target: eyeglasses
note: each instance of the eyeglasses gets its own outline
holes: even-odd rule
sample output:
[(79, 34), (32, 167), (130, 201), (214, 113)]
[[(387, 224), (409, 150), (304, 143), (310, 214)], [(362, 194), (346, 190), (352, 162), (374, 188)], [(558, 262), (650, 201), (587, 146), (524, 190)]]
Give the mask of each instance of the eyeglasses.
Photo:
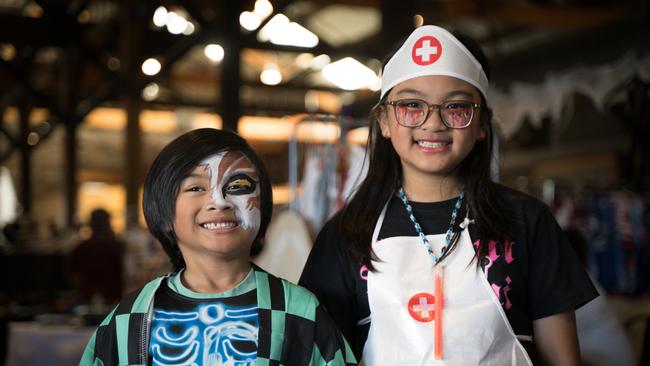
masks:
[(471, 123), (473, 118), (475, 109), (480, 109), (483, 105), (467, 101), (445, 101), (439, 104), (430, 104), (425, 101), (418, 99), (401, 99), (399, 100), (387, 101), (383, 103), (394, 107), (396, 120), (401, 125), (407, 127), (419, 127), (425, 122), (434, 108), (438, 109), (439, 116), (444, 125), (450, 128), (457, 129), (467, 128)]

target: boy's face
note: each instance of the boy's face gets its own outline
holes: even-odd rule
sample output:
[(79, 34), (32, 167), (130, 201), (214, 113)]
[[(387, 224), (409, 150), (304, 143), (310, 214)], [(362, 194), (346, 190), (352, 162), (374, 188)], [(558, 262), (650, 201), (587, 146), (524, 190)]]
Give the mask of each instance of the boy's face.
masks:
[(261, 219), (259, 179), (256, 169), (246, 156), (239, 151), (226, 151), (206, 158), (182, 181), (176, 199), (176, 205), (173, 225), (180, 249), (187, 264), (197, 258), (215, 255), (222, 259), (248, 258), (252, 243), (259, 229)]

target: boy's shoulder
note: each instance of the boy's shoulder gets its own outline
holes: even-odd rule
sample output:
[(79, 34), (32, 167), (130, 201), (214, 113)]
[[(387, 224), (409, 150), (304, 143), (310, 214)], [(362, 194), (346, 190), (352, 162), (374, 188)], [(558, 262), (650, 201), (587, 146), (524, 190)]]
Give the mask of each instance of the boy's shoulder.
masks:
[(154, 298), (156, 291), (160, 286), (163, 280), (171, 274), (167, 274), (153, 279), (140, 288), (132, 291), (123, 296), (115, 308), (114, 315), (134, 313), (146, 313), (149, 309), (149, 307)]
[(296, 315), (313, 319), (314, 317), (315, 310), (319, 305), (319, 301), (313, 293), (307, 289), (301, 286), (284, 279), (278, 277), (255, 265), (254, 267), (256, 271), (265, 275), (268, 279), (269, 286), (272, 292), (274, 287), (276, 291), (281, 289), (283, 292), (284, 307), (286, 312)]

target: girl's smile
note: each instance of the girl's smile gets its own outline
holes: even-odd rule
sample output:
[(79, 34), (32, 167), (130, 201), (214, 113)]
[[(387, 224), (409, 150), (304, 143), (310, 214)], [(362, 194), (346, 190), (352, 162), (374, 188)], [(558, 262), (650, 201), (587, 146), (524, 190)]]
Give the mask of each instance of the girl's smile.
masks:
[(449, 149), (452, 143), (452, 139), (442, 138), (425, 138), (421, 139), (414, 139), (414, 144), (415, 142), (423, 153), (436, 153), (445, 151)]

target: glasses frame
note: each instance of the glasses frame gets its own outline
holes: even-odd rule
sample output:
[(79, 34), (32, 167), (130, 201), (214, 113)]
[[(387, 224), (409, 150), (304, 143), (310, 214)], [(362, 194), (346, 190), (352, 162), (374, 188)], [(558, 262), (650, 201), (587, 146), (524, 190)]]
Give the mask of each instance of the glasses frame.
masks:
[[(431, 115), (432, 109), (436, 108), (438, 111), (438, 116), (445, 126), (452, 129), (463, 129), (469, 127), (473, 120), (475, 115), (474, 111), (477, 109), (483, 109), (483, 105), (474, 102), (462, 100), (450, 100), (444, 101), (438, 104), (433, 103), (429, 103), (421, 99), (415, 98), (406, 98), (402, 99), (399, 99), (383, 102), (382, 105), (389, 105), (393, 106), (395, 119), (400, 126), (416, 128), (423, 125)], [(397, 113), (396, 105), (405, 101), (420, 102), (428, 106), (427, 113), (421, 122), (416, 125), (406, 125), (400, 122)], [(466, 103), (472, 106), (472, 113), (466, 125), (458, 127), (449, 125), (449, 124), (445, 119), (441, 111), (443, 106), (452, 103)]]

